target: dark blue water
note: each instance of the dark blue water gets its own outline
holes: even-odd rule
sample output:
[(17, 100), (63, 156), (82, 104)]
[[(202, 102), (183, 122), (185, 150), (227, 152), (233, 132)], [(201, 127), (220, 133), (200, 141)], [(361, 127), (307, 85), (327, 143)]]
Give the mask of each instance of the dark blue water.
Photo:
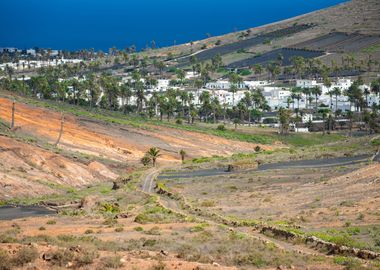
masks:
[(183, 43), (204, 38), (206, 34), (217, 35), (253, 27), (291, 17), (344, 2), (344, 0), (219, 0), (76, 0), (0, 0), (0, 47), (11, 46), (22, 48), (37, 47), (73, 50), (84, 48), (91, 48), (105, 50), (113, 46), (124, 48), (133, 44), (142, 49), (153, 40), (160, 47)]

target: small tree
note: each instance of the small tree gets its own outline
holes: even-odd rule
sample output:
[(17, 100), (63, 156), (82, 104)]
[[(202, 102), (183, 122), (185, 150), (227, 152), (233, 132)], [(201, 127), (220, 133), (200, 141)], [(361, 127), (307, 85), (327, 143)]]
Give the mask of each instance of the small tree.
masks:
[(141, 162), (144, 166), (148, 166), (150, 164), (151, 160), (152, 159), (148, 156), (146, 155), (141, 158)]
[(146, 154), (151, 160), (154, 167), (156, 164), (156, 162), (157, 158), (161, 156), (160, 151), (160, 150), (155, 147), (151, 147), (153, 148), (150, 148)]
[(54, 145), (57, 146), (59, 143), (63, 133), (64, 123), (64, 115), (65, 114), (61, 113), (61, 123), (59, 135), (57, 139), (57, 140)]
[(13, 100), (12, 105), (12, 111), (11, 126), (11, 130), (15, 129), (14, 128), (15, 118), (15, 100)]
[(280, 107), (279, 114), (280, 130), (280, 134), (283, 135), (287, 134), (289, 131), (289, 124), (291, 116), (291, 111), (287, 109), (281, 108)]
[(237, 118), (235, 118), (233, 122), (234, 124), (234, 130), (237, 131), (237, 126), (240, 122), (241, 121)]
[(179, 153), (181, 157), (182, 163), (184, 162), (186, 154), (187, 154), (182, 148)]

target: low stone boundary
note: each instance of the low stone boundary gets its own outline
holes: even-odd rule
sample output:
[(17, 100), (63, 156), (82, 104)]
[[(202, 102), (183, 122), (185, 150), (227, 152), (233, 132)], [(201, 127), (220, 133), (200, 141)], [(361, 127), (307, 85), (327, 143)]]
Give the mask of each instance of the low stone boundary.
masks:
[(327, 251), (329, 255), (335, 254), (333, 255), (352, 256), (357, 257), (363, 259), (371, 259), (371, 260), (375, 259), (380, 258), (380, 253), (368, 250), (361, 249), (349, 247), (325, 241), (314, 236), (305, 236), (289, 231), (271, 226), (265, 226), (261, 228), (260, 232), (264, 234), (267, 232), (269, 232), (278, 237), (285, 238), (286, 240), (290, 239), (297, 240), (301, 240), (307, 244), (311, 244), (314, 249)]

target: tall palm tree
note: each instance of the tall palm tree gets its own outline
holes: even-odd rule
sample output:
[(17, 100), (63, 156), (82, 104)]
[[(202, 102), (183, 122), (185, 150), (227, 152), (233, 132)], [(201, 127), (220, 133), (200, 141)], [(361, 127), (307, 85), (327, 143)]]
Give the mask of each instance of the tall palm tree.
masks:
[(231, 83), (230, 91), (232, 92), (233, 96), (233, 106), (235, 106), (235, 93), (236, 93), (238, 89), (238, 85), (243, 82), (243, 80), (238, 74), (234, 73), (230, 73), (229, 77), (230, 85)]
[(318, 97), (322, 94), (322, 90), (321, 89), (319, 86), (316, 86), (311, 89), (313, 90), (311, 90), (313, 95), (315, 95), (315, 109), (317, 112), (318, 106)]
[(372, 80), (371, 86), (371, 90), (374, 94), (379, 96), (380, 99), (380, 79), (378, 79), (373, 81)]
[(338, 98), (342, 93), (340, 89), (341, 88), (335, 87), (334, 87), (332, 91), (332, 93), (335, 97), (335, 112), (339, 109), (337, 109), (338, 107)]
[(151, 148), (147, 151), (146, 155), (151, 158), (154, 168), (156, 165), (157, 158), (161, 156), (160, 151), (158, 148), (154, 147)]

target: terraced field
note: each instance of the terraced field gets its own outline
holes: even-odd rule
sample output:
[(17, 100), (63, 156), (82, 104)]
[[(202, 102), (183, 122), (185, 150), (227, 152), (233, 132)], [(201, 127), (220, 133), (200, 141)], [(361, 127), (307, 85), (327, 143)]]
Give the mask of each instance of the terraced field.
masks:
[(351, 34), (340, 32), (334, 32), (326, 35), (303, 42), (292, 46), (293, 48), (315, 50), (321, 50), (331, 52), (354, 52), (371, 46), (380, 43), (380, 36), (372, 35), (355, 34)]
[(305, 58), (313, 58), (318, 57), (324, 55), (324, 51), (315, 51), (311, 50), (297, 49), (282, 48), (270, 51), (259, 56), (255, 56), (250, 58), (234, 62), (227, 66), (227, 68), (241, 68), (246, 67), (253, 66), (257, 64), (266, 65), (271, 62), (276, 61), (282, 55), (282, 65), (290, 65), (292, 58), (297, 56), (301, 56)]
[[(218, 54), (223, 55), (241, 50), (247, 49), (271, 40), (283, 37), (297, 33), (308, 29), (314, 26), (313, 24), (300, 24), (274, 31), (264, 34), (259, 35), (254, 37), (229, 44), (224, 45), (201, 51), (198, 53), (194, 54), (199, 61), (204, 61), (209, 60)], [(180, 66), (183, 66), (189, 63), (190, 59), (190, 56), (179, 59)]]

